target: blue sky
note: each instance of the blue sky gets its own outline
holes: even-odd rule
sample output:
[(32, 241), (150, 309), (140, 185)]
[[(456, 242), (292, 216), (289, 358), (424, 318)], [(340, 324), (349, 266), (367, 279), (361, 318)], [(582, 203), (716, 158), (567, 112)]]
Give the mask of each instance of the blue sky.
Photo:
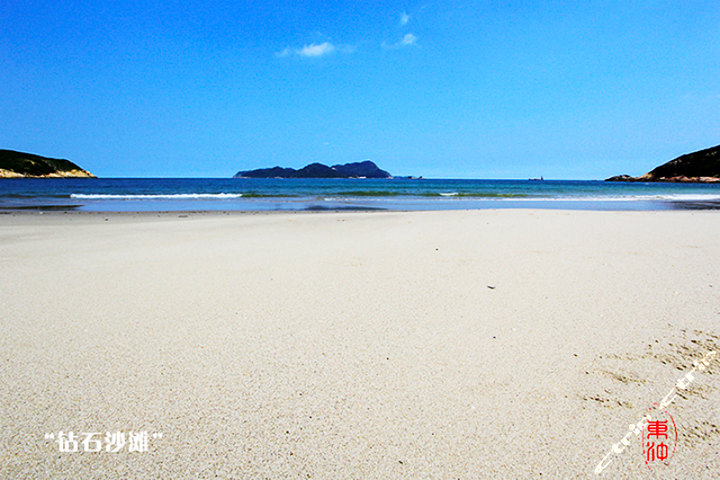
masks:
[(138, 1), (49, 2), (4, 0), (0, 10), (0, 147), (70, 159), (100, 176), (182, 176), (227, 177), (239, 170), (275, 165), (299, 167), (314, 161), (330, 164), (371, 159), (394, 174), (460, 178), (601, 178), (619, 173), (640, 174), (680, 154), (720, 144), (720, 1), (601, 1), (563, 2), (499, 1), (344, 2)]

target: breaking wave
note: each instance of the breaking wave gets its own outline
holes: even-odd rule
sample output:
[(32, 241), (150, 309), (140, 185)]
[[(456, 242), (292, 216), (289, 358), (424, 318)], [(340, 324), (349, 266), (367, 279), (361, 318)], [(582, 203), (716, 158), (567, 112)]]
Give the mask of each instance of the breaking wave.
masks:
[(78, 194), (72, 193), (69, 198), (82, 199), (109, 199), (124, 200), (145, 199), (149, 200), (160, 199), (168, 199), (172, 200), (179, 199), (227, 199), (244, 197), (242, 193), (227, 193), (209, 194), (201, 193), (179, 194)]

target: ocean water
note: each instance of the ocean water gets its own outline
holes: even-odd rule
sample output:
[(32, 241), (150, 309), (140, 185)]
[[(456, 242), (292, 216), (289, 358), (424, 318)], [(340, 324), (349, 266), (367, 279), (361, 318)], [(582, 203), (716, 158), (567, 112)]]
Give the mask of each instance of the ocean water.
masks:
[(614, 210), (717, 209), (720, 205), (720, 184), (676, 184), (587, 181), (474, 180), (432, 179), (380, 179), (152, 179), (110, 178), (102, 179), (0, 179), (0, 210), (42, 209), (92, 211), (200, 211), (223, 210), (257, 211), (276, 210), (431, 210), (509, 208), (528, 208)]

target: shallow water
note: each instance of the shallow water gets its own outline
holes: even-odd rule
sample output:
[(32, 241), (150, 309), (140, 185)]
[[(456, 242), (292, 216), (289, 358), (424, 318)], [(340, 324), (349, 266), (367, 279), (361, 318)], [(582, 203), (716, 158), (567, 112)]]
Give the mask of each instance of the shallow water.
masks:
[(413, 179), (227, 179), (110, 178), (106, 179), (3, 179), (0, 183), (0, 209), (66, 209), (88, 211), (248, 210), (253, 211), (276, 210), (433, 210), (507, 208), (531, 208), (605, 210), (648, 210), (720, 208), (720, 184), (634, 183), (591, 181), (568, 181)]

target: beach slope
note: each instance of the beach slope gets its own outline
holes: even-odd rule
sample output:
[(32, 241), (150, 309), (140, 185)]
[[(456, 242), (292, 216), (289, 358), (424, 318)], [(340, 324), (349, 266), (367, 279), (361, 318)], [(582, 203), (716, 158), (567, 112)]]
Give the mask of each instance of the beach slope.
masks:
[[(716, 357), (666, 409), (677, 425), (676, 450), (668, 465), (646, 465), (640, 436), (626, 436), (628, 429), (708, 352), (720, 349), (720, 215), (713, 211), (639, 212), (487, 211), (289, 214), (0, 214), (0, 383), (0, 478), (239, 478), (304, 479), (531, 478), (720, 478), (720, 361)], [(59, 452), (58, 432), (148, 432), (148, 452)], [(625, 437), (630, 439), (599, 477), (593, 471), (611, 447)]]

